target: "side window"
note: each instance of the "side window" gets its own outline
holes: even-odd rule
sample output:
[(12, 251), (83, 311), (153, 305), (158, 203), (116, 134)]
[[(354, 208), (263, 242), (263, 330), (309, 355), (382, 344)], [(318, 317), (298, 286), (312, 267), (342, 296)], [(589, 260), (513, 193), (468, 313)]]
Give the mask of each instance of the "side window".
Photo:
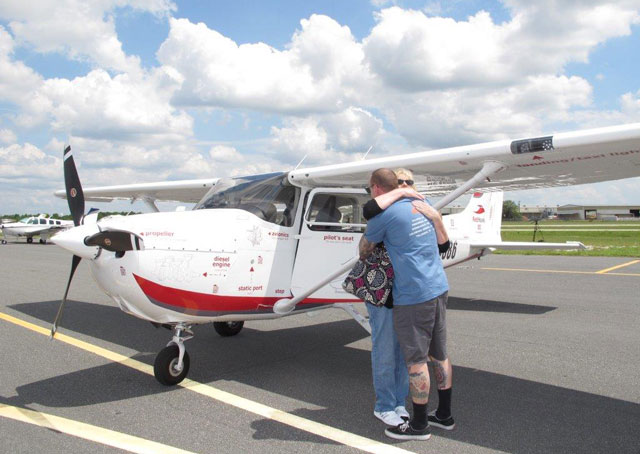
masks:
[(55, 222), (56, 225), (61, 225), (61, 221), (57, 220)]
[(40, 218), (39, 223), (40, 224), (47, 224), (47, 220), (42, 218)]
[(300, 189), (293, 186), (284, 186), (276, 196), (274, 203), (276, 208), (276, 216), (275, 223), (283, 226), (290, 227), (294, 224), (296, 207), (297, 206), (300, 193)]
[(316, 193), (306, 214), (306, 220), (310, 230), (363, 232), (365, 221), (362, 215), (362, 207), (370, 197), (366, 194), (350, 193)]

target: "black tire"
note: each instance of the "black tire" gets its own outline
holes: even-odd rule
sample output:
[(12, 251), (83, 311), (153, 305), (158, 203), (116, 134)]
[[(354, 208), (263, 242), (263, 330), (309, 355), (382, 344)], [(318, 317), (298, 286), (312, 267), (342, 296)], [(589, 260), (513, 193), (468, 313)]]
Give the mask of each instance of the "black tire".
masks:
[(214, 322), (214, 329), (220, 336), (224, 337), (228, 337), (236, 335), (242, 330), (244, 323), (243, 321), (238, 321), (234, 322)]
[(154, 364), (154, 374), (158, 382), (166, 386), (172, 386), (181, 382), (186, 376), (189, 370), (190, 364), (190, 359), (188, 353), (186, 350), (183, 359), (183, 370), (178, 374), (172, 367), (177, 363), (179, 355), (179, 349), (177, 345), (170, 345), (161, 350), (156, 357)]
[(26, 243), (30, 243), (29, 244), (33, 242), (33, 238), (31, 237), (27, 237), (26, 241), (28, 242)]

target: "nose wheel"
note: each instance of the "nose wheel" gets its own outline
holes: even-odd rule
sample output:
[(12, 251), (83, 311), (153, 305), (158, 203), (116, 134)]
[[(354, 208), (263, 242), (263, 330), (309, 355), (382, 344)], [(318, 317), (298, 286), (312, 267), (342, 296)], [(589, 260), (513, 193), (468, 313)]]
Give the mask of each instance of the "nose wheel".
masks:
[(190, 364), (190, 358), (184, 347), (184, 341), (191, 339), (193, 334), (189, 327), (183, 324), (178, 324), (173, 327), (173, 338), (165, 348), (160, 351), (156, 357), (154, 364), (154, 375), (158, 382), (166, 386), (172, 386), (177, 384), (184, 380), (189, 370)]

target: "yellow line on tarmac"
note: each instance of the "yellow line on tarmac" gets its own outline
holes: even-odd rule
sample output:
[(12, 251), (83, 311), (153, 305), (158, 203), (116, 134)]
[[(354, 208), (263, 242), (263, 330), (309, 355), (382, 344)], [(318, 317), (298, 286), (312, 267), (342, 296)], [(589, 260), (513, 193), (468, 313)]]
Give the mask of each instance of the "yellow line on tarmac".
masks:
[[(574, 274), (596, 275), (600, 274), (600, 275), (604, 274), (600, 272), (586, 271), (557, 270), (522, 269), (507, 268), (489, 267), (483, 267), (479, 269), (485, 270), (500, 271), (519, 271), (524, 272), (547, 273)], [(619, 276), (633, 276), (640, 277), (640, 273), (606, 273), (606, 275)]]
[(604, 274), (614, 270), (628, 266), (633, 264), (640, 263), (640, 260), (634, 260), (629, 262), (615, 266), (605, 269), (596, 272), (596, 274)]
[(148, 454), (195, 454), (190, 451), (186, 451), (152, 441), (73, 420), (31, 410), (7, 405), (0, 403), (0, 416), (50, 429), (80, 438), (128, 451), (133, 453)]
[[(179, 386), (229, 405), (281, 423), (363, 451), (375, 454), (415, 454), (409, 451), (360, 436), (323, 424), (278, 410), (250, 400), (186, 378)], [(61, 341), (110, 360), (153, 376), (153, 367), (144, 363), (117, 353), (57, 332), (55, 338)], [(0, 318), (44, 335), (49, 335), (50, 330), (1, 312)]]

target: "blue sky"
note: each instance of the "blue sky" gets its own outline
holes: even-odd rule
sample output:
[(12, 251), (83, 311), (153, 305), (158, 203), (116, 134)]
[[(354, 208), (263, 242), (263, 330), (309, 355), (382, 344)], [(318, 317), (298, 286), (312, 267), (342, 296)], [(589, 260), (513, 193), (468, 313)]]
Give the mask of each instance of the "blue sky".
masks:
[[(28, 3), (10, 0), (0, 3), (0, 188), (3, 194), (0, 212), (67, 212), (66, 202), (53, 197), (51, 192), (62, 187), (61, 153), (65, 143), (72, 143), (85, 186), (213, 177), (291, 169), (307, 153), (307, 166), (356, 160), (373, 144), (375, 156), (640, 121), (639, 65), (640, 35), (640, 0), (571, 2), (510, 0), (498, 1), (265, 1), (208, 2), (159, 0), (41, 0)], [(640, 179), (587, 186), (507, 193), (505, 197), (527, 204), (639, 204)], [(128, 209), (144, 210), (144, 205), (115, 203), (101, 206), (103, 210)]]

